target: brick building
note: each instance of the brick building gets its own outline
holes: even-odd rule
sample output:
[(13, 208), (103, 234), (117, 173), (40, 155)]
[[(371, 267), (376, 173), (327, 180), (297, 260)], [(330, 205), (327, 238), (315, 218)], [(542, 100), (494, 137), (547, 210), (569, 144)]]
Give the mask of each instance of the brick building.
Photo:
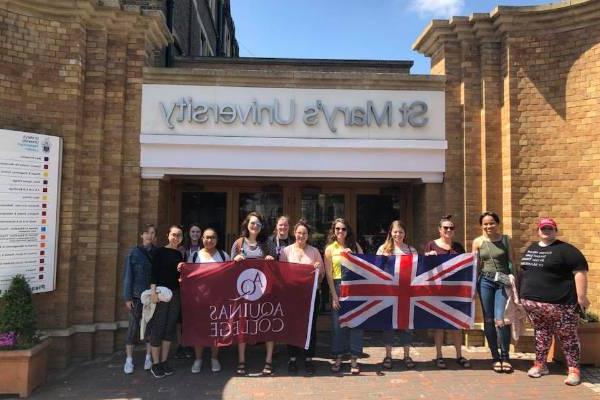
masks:
[(235, 26), (231, 16), (230, 1), (226, 0), (119, 0), (120, 4), (126, 9), (131, 6), (139, 7), (143, 10), (155, 10), (163, 13), (168, 29), (172, 36), (173, 40), (166, 49), (156, 50), (153, 66), (170, 66), (175, 58), (182, 57), (239, 57), (239, 50), (235, 35)]
[[(232, 242), (244, 213), (256, 208), (268, 215), (307, 216), (321, 236), (331, 216), (344, 215), (356, 230), (365, 247), (376, 246), (391, 218), (407, 219), (411, 241), (418, 246), (434, 236), (440, 214), (451, 213), (457, 218), (458, 236), (466, 245), (479, 233), (476, 218), (483, 209), (497, 210), (520, 251), (534, 238), (534, 220), (540, 215), (551, 215), (558, 220), (563, 237), (583, 250), (590, 263), (590, 298), (596, 310), (600, 301), (600, 236), (595, 228), (600, 212), (600, 139), (593, 129), (599, 120), (600, 0), (590, 0), (535, 7), (500, 7), (489, 13), (432, 22), (416, 41), (414, 48), (432, 58), (432, 75), (410, 75), (411, 62), (199, 58), (185, 57), (205, 54), (237, 56), (232, 21), (228, 22), (230, 46), (215, 44), (225, 31), (206, 35), (206, 42), (189, 41), (199, 26), (168, 24), (170, 15), (186, 15), (185, 9), (224, 10), (228, 1), (125, 1), (61, 0), (0, 0), (0, 128), (63, 137), (63, 157), (56, 290), (35, 295), (41, 327), (52, 337), (53, 363), (58, 366), (120, 348), (126, 317), (121, 298), (122, 261), (143, 223), (156, 222), (162, 235), (168, 223), (199, 221), (218, 226), (224, 245)], [(172, 45), (171, 68), (163, 68), (159, 54)], [(207, 109), (205, 114), (184, 113), (194, 101)], [(400, 128), (385, 123), (387, 113), (397, 112), (396, 103), (403, 111), (394, 117)], [(315, 120), (315, 115), (333, 110), (333, 105), (340, 118)]]

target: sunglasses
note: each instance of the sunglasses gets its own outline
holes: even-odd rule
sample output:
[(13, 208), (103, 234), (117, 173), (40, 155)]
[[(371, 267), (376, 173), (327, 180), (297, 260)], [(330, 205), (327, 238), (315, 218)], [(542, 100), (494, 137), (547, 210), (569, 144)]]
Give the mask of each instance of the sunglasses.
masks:
[(450, 231), (454, 231), (455, 229), (455, 227), (453, 226), (442, 226), (441, 228), (444, 230)]
[(546, 231), (554, 231), (555, 229), (554, 227), (550, 226), (544, 226), (539, 228), (541, 229), (539, 230)]
[(348, 228), (342, 227), (335, 227), (335, 231), (346, 231), (347, 229)]
[(260, 228), (262, 227), (262, 224), (260, 222), (256, 222), (252, 221), (250, 222), (249, 223), (249, 224), (257, 227)]

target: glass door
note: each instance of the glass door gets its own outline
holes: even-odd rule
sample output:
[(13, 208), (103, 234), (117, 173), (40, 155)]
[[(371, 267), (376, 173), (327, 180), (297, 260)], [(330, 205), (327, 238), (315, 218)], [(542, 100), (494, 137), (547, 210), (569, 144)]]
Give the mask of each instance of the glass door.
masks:
[(185, 229), (187, 230), (191, 224), (197, 224), (203, 229), (210, 227), (215, 229), (220, 239), (217, 247), (225, 250), (226, 242), (225, 240), (227, 232), (226, 222), (227, 210), (227, 192), (181, 192), (181, 222)]

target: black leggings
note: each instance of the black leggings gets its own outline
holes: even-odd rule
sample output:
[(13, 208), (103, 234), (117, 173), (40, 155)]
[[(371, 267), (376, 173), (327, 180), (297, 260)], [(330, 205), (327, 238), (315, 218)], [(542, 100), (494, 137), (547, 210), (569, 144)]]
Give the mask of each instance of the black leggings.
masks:
[(176, 327), (180, 312), (180, 297), (179, 290), (173, 290), (173, 296), (170, 302), (161, 302), (157, 303), (156, 308), (150, 323), (150, 342), (151, 346), (157, 347), (161, 345), (162, 341), (174, 341), (176, 338)]
[(321, 302), (320, 298), (321, 296), (320, 290), (317, 290), (315, 297), (315, 301), (313, 305), (313, 314), (311, 330), (311, 336), (308, 350), (303, 348), (290, 345), (287, 346), (289, 357), (299, 357), (303, 355), (306, 358), (311, 358), (315, 356), (316, 346), (316, 328), (317, 320), (319, 313), (319, 306)]

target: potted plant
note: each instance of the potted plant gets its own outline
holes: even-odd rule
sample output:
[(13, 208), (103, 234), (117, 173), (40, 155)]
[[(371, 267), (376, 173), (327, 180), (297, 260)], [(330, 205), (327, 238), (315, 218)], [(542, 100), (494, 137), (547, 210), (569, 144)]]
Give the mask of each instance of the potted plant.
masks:
[[(578, 334), (580, 341), (581, 347), (580, 364), (585, 365), (590, 364), (600, 368), (600, 324), (598, 315), (590, 311), (586, 311), (580, 320), (580, 323), (578, 327)], [(555, 361), (564, 362), (564, 356), (559, 345), (556, 345), (557, 348), (554, 357)]]
[(21, 397), (27, 397), (38, 386), (45, 381), (47, 369), (47, 349), (49, 344), (48, 340), (40, 340), (36, 328), (36, 315), (32, 300), (31, 288), (23, 275), (13, 277), (9, 288), (0, 299), (0, 372), (0, 394), (17, 394)]

